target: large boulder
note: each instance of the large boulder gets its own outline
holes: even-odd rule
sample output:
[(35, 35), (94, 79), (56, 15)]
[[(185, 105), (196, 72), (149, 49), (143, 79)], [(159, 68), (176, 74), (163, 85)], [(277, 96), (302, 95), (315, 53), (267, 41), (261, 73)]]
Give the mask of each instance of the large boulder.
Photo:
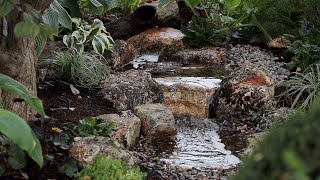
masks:
[(179, 30), (172, 28), (153, 28), (139, 34), (128, 39), (127, 43), (131, 44), (136, 48), (139, 53), (159, 53), (164, 52), (168, 53), (171, 52), (175, 52), (184, 48), (184, 45), (182, 40), (185, 35)]
[(114, 133), (113, 131), (112, 137), (115, 139), (125, 147), (128, 149), (130, 149), (136, 144), (139, 139), (140, 135), (141, 124), (141, 120), (129, 111), (125, 111), (127, 112), (122, 112), (121, 115), (115, 114), (104, 114), (97, 117), (103, 119), (107, 122), (112, 122), (116, 123), (116, 128)]
[(158, 83), (153, 80), (150, 73), (144, 71), (136, 70), (130, 70), (116, 74), (114, 74), (106, 78), (102, 83), (102, 88), (100, 92), (105, 99), (113, 103), (115, 108), (120, 111), (128, 110), (132, 110), (135, 106), (150, 103), (163, 103), (163, 93)]
[(213, 65), (225, 65), (227, 60), (226, 58), (227, 54), (227, 52), (226, 48), (214, 47), (203, 47), (205, 48), (195, 49), (185, 49), (177, 52), (173, 54), (164, 54), (158, 58), (161, 61), (171, 61), (178, 62), (185, 65), (192, 64), (199, 64), (204, 65), (202, 64)]
[(220, 88), (216, 94), (215, 94), (211, 111), (212, 111), (216, 114), (218, 118), (225, 120), (229, 120), (235, 118), (242, 119), (252, 112), (256, 113), (267, 110), (273, 109), (274, 105), (274, 96), (275, 84), (273, 80), (263, 72), (259, 70), (254, 71), (254, 70), (247, 69), (245, 70), (241, 70), (231, 73), (227, 78), (223, 80)]
[(107, 156), (111, 156), (115, 158), (120, 159), (126, 163), (127, 165), (131, 167), (136, 165), (139, 163), (139, 159), (133, 155), (130, 151), (123, 149), (121, 145), (116, 141), (112, 138), (106, 137), (96, 136), (98, 137), (78, 137), (74, 138), (74, 143), (73, 141), (72, 146), (69, 150), (69, 152), (70, 156), (74, 158), (78, 163), (81, 167), (86, 165), (90, 163), (98, 154), (102, 154), (107, 157)]
[(136, 116), (140, 118), (141, 119), (142, 127), (142, 134), (149, 138), (150, 139), (152, 139), (163, 136), (171, 136), (176, 134), (176, 131), (175, 120), (171, 110), (162, 104), (148, 104), (144, 105), (136, 106), (134, 110)]
[(214, 94), (217, 88), (219, 88), (221, 80), (212, 78), (190, 77), (168, 77), (166, 78), (154, 78), (160, 85), (164, 93), (164, 97), (165, 105), (170, 108), (173, 113), (175, 117), (181, 117), (202, 118), (206, 118), (210, 115), (208, 110), (212, 100)]

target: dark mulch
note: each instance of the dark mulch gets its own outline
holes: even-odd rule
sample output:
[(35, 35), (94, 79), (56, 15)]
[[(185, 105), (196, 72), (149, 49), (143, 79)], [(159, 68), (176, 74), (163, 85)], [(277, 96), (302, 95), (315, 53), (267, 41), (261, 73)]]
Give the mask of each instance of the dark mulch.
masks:
[(37, 121), (30, 124), (40, 139), (44, 156), (49, 155), (54, 157), (54, 161), (48, 161), (42, 169), (40, 170), (36, 163), (35, 163), (29, 158), (27, 167), (21, 170), (11, 170), (6, 172), (7, 176), (0, 177), (0, 179), (8, 180), (17, 179), (26, 179), (22, 176), (21, 171), (27, 174), (29, 179), (34, 180), (43, 180), (52, 179), (67, 180), (72, 179), (58, 172), (58, 168), (61, 164), (68, 156), (68, 151), (60, 148), (53, 145), (53, 143), (50, 139), (50, 137), (54, 132), (51, 127), (56, 127), (60, 124), (67, 122), (76, 122), (84, 117), (92, 117), (108, 113), (116, 113), (116, 110), (112, 106), (112, 104), (103, 99), (103, 97), (98, 93), (99, 89), (88, 89), (75, 87), (80, 91), (80, 95), (74, 95), (70, 89), (69, 84), (56, 81), (48, 81), (38, 83), (38, 97), (42, 100), (46, 114), (52, 117), (46, 122)]

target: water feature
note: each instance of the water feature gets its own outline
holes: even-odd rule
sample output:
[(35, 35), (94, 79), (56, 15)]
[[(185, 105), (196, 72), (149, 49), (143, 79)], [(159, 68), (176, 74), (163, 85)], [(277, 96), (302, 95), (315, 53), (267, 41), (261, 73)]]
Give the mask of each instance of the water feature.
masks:
[[(220, 137), (218, 124), (212, 119), (203, 118), (197, 119), (190, 117), (177, 119), (177, 133), (175, 141), (169, 141), (164, 137), (159, 137), (153, 145), (157, 156), (163, 161), (171, 165), (189, 169), (195, 168), (198, 169), (206, 169), (204, 168), (218, 169), (222, 167), (226, 169), (235, 167), (241, 162), (237, 155), (247, 144), (237, 137), (224, 132), (222, 137)], [(158, 55), (154, 54), (140, 55), (131, 64), (137, 69), (144, 69), (150, 72), (158, 83), (165, 86), (174, 91), (167, 93), (172, 96), (176, 103), (182, 103), (187, 101), (186, 98), (182, 98), (177, 96), (185, 96), (186, 91), (190, 95), (192, 90), (196, 93), (208, 93), (219, 87), (222, 78), (229, 73), (219, 66), (207, 66), (195, 65), (183, 66), (175, 62), (158, 62)], [(179, 93), (176, 87), (182, 87), (192, 89), (185, 91)], [(196, 103), (198, 105), (196, 98), (192, 96), (191, 100), (194, 102), (187, 102), (186, 104)], [(207, 99), (203, 104), (204, 108), (208, 108)], [(227, 140), (228, 144), (227, 147), (222, 140)], [(209, 98), (204, 96), (206, 98), (211, 99), (212, 93)]]
[(198, 120), (191, 120), (187, 123), (183, 120), (177, 120), (178, 132), (176, 138), (176, 144), (172, 153), (169, 157), (162, 158), (162, 160), (167, 162), (173, 165), (180, 166), (186, 168), (218, 168), (222, 167), (227, 168), (235, 167), (240, 162), (239, 158), (232, 154), (231, 150), (226, 150), (224, 145), (221, 141), (218, 132), (219, 127), (214, 121), (213, 119), (205, 119), (200, 121)]

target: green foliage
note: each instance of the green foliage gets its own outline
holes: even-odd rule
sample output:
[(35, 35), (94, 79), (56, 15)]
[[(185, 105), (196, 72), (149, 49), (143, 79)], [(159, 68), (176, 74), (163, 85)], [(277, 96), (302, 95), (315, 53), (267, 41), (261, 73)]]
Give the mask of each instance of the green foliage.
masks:
[(290, 65), (297, 68), (296, 71), (303, 71), (312, 64), (320, 61), (320, 47), (316, 45), (312, 44), (306, 44), (300, 40), (295, 40), (289, 48), (288, 46), (288, 50), (294, 54), (294, 57), (292, 58), (292, 62)]
[[(17, 115), (10, 111), (0, 108), (0, 132), (6, 136), (9, 140), (15, 144), (21, 149), (27, 152), (30, 157), (41, 167), (43, 166), (43, 160), (41, 146), (39, 141), (32, 130), (27, 123), (27, 122)], [(23, 85), (17, 81), (5, 75), (0, 74), (0, 88), (4, 90), (14, 94), (20, 97), (27, 103), (37, 112), (41, 115), (45, 117), (43, 106), (40, 99), (31, 95)]]
[[(237, 13), (236, 8), (240, 5), (241, 1), (232, 1), (228, 0), (223, 2), (216, 2), (213, 4), (207, 3), (207, 5), (201, 4), (205, 18), (199, 15), (193, 16), (192, 21), (188, 25), (181, 28), (182, 32), (187, 35), (185, 39), (188, 44), (192, 46), (197, 47), (212, 45), (225, 45), (235, 38), (240, 38), (239, 30), (244, 27), (251, 26), (253, 24), (243, 24), (243, 22), (249, 18), (253, 12), (253, 9), (248, 9), (246, 12), (239, 16)], [(207, 9), (212, 9), (209, 11), (205, 10)]]
[(281, 36), (284, 34), (292, 34), (299, 26), (298, 22), (306, 20), (313, 23), (316, 27), (320, 27), (320, 20), (319, 16), (320, 4), (318, 0), (258, 0), (243, 0), (244, 6), (253, 8), (257, 8), (258, 10), (255, 15), (257, 19), (265, 31), (274, 38)]
[(96, 136), (100, 136), (111, 137), (112, 133), (112, 131), (116, 126), (115, 122), (111, 123), (106, 122), (102, 119), (98, 118), (89, 118), (85, 117), (84, 119), (80, 120), (80, 123), (78, 124), (74, 124), (66, 123), (62, 128), (66, 131), (73, 137), (79, 137)]
[(320, 141), (316, 138), (320, 136), (320, 130), (319, 132), (320, 123), (319, 119), (320, 115), (319, 106), (320, 108), (320, 98), (317, 97), (312, 104), (307, 112), (303, 112), (299, 110), (289, 117), (289, 119), (286, 123), (273, 127), (270, 131), (258, 145), (257, 147), (250, 156), (245, 158), (236, 175), (230, 178), (232, 180), (265, 180), (280, 179), (284, 180), (289, 179), (305, 180), (310, 179), (320, 179), (320, 165), (319, 161), (320, 155)]
[(73, 50), (62, 52), (55, 52), (51, 58), (39, 60), (38, 65), (39, 68), (47, 67), (51, 68), (54, 72), (54, 78), (58, 78), (70, 81), (75, 84), (79, 86), (86, 87), (90, 88), (90, 87), (99, 85), (100, 81), (107, 77), (111, 72), (111, 70), (103, 56), (94, 52), (90, 53), (89, 52), (79, 53)]
[(76, 26), (77, 30), (68, 35), (64, 35), (63, 40), (64, 44), (69, 48), (71, 49), (75, 49), (77, 52), (82, 53), (85, 51), (88, 51), (93, 49), (96, 53), (104, 54), (105, 50), (112, 51), (114, 41), (104, 26), (103, 22), (98, 19), (94, 19), (94, 21), (90, 26), (86, 21), (79, 19), (81, 18), (73, 18), (72, 21)]
[(22, 3), (18, 0), (0, 0), (0, 17), (6, 17), (7, 14), (11, 12), (14, 7), (25, 10), (24, 15), (21, 21), (16, 24), (14, 28), (14, 32), (15, 36), (20, 37), (25, 37), (27, 36), (36, 37), (36, 42), (37, 50), (38, 54), (40, 54), (44, 48), (48, 38), (54, 39), (52, 37), (58, 35), (59, 28), (59, 24), (66, 28), (71, 29), (71, 18), (65, 9), (61, 5), (57, 0), (54, 0), (46, 10), (42, 14), (26, 3)]
[(112, 180), (140, 180), (144, 179), (145, 176), (146, 178), (146, 174), (142, 172), (137, 168), (135, 168), (129, 169), (121, 160), (115, 159), (111, 157), (106, 158), (102, 155), (98, 155), (90, 164), (85, 166), (83, 170), (82, 170), (75, 176), (80, 180), (86, 179), (103, 180), (107, 180), (105, 179)]
[(75, 159), (71, 158), (67, 158), (62, 164), (60, 164), (58, 169), (60, 173), (66, 174), (67, 176), (72, 177), (73, 177), (78, 170), (77, 161)]
[(287, 88), (286, 91), (281, 94), (280, 97), (285, 97), (289, 98), (293, 100), (292, 104), (292, 108), (298, 105), (303, 109), (307, 109), (310, 104), (314, 99), (320, 90), (320, 64), (315, 64), (313, 65), (312, 65), (308, 68), (302, 73), (296, 72), (290, 79), (283, 82), (283, 84)]

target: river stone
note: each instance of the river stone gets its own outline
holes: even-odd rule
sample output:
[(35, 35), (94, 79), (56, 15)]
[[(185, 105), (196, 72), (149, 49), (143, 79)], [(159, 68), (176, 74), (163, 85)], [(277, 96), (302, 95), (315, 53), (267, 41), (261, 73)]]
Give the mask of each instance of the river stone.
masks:
[(202, 64), (215, 65), (225, 65), (227, 60), (226, 58), (227, 52), (226, 48), (214, 47), (203, 47), (205, 48), (195, 49), (187, 49), (180, 51), (177, 52), (173, 54), (164, 55), (160, 56), (159, 60), (162, 61), (168, 61), (179, 62), (185, 65), (192, 64), (199, 64), (204, 65)]
[(164, 97), (165, 105), (170, 108), (173, 113), (175, 117), (185, 117), (200, 118), (204, 118), (208, 117), (209, 113), (209, 106), (211, 103), (213, 96), (221, 81), (220, 79), (209, 78), (199, 77), (169, 77), (165, 78), (154, 78), (160, 85), (164, 93)]
[(182, 40), (185, 35), (179, 30), (173, 28), (167, 27), (169, 28), (153, 28), (132, 37), (127, 40), (127, 43), (131, 44), (136, 48), (139, 53), (156, 53), (160, 54), (160, 52), (164, 52), (168, 53), (171, 52), (175, 52), (184, 48), (184, 45)]
[(218, 118), (224, 119), (241, 118), (248, 116), (249, 113), (253, 113), (273, 109), (274, 107), (274, 96), (275, 84), (273, 80), (263, 72), (259, 70), (254, 70), (246, 69), (233, 72), (226, 78), (222, 82), (221, 86), (217, 92), (214, 97), (212, 108), (211, 110), (216, 114)]
[(78, 163), (80, 167), (82, 167), (90, 163), (98, 154), (102, 154), (107, 157), (107, 156), (111, 156), (114, 158), (120, 159), (126, 163), (129, 167), (133, 167), (139, 163), (139, 159), (134, 156), (130, 151), (123, 149), (119, 143), (113, 139), (108, 137), (103, 137), (99, 136), (95, 137), (91, 136), (93, 137), (75, 137), (71, 147), (69, 150), (69, 155), (75, 159)]
[(151, 139), (163, 136), (171, 136), (176, 134), (176, 131), (175, 120), (171, 110), (162, 104), (146, 104), (144, 105), (136, 106), (134, 110), (136, 116), (140, 118), (141, 119), (142, 127), (142, 134), (146, 136)]
[(115, 139), (125, 147), (128, 149), (130, 149), (136, 144), (139, 139), (140, 135), (141, 124), (141, 120), (133, 114), (130, 112), (121, 112), (123, 113), (119, 116), (118, 114), (104, 114), (97, 117), (103, 119), (107, 122), (112, 122), (116, 123), (116, 128), (114, 133), (113, 131), (112, 137)]
[(136, 55), (136, 50), (132, 44), (128, 44), (126, 41), (122, 40), (116, 40), (113, 49), (114, 49), (113, 51), (119, 55), (118, 61), (114, 62), (113, 65), (114, 68), (117, 69), (121, 68), (130, 63), (130, 61), (132, 61)]
[(113, 103), (115, 108), (120, 111), (128, 110), (132, 110), (135, 106), (150, 103), (163, 103), (163, 93), (158, 83), (153, 80), (150, 73), (144, 71), (138, 70), (130, 70), (116, 74), (114, 74), (106, 78), (102, 83), (102, 90), (100, 91), (105, 99)]

